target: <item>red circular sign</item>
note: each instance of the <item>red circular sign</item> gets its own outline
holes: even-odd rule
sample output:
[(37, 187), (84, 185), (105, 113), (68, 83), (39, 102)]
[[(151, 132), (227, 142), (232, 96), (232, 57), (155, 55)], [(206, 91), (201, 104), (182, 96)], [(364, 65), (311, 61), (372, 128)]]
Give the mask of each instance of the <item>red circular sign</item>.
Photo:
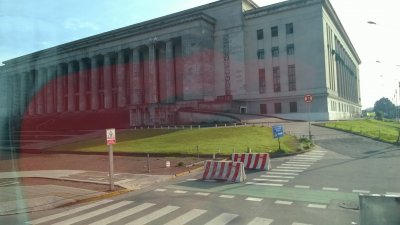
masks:
[(304, 96), (304, 101), (307, 103), (311, 103), (313, 99), (313, 96), (309, 94), (308, 94)]

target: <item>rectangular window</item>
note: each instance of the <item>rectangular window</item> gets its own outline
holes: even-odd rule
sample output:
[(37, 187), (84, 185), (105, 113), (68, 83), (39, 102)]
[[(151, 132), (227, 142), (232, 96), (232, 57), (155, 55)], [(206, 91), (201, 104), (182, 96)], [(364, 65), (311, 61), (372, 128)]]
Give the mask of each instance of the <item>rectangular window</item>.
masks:
[(271, 52), (272, 53), (272, 57), (279, 57), (279, 47), (272, 47)]
[(260, 61), (260, 59), (264, 59), (265, 57), (264, 58), (265, 53), (264, 55), (264, 49), (259, 49), (257, 52), (257, 57)]
[(287, 24), (286, 25), (286, 34), (288, 35), (289, 34), (293, 34), (294, 30), (293, 27), (293, 23), (289, 23)]
[(278, 67), (273, 67), (273, 86), (274, 92), (279, 92), (281, 91), (280, 78), (280, 68)]
[(296, 112), (297, 112), (297, 102), (290, 102), (290, 111), (291, 113)]
[(262, 40), (264, 38), (264, 34), (262, 29), (258, 29), (260, 30), (257, 30), (257, 40)]
[(294, 44), (288, 44), (287, 47), (287, 55), (294, 55), (294, 50), (295, 52), (294, 48)]
[(281, 103), (274, 103), (275, 113), (282, 113)]
[(289, 87), (289, 91), (295, 91), (296, 89), (296, 82), (295, 69), (295, 65), (289, 65), (288, 68), (288, 77)]
[(260, 113), (263, 114), (267, 114), (267, 105), (265, 104), (260, 104)]
[(266, 82), (265, 79), (265, 69), (259, 69), (259, 93), (262, 94), (260, 93), (265, 93)]
[(278, 27), (276, 26), (272, 27), (271, 28), (271, 36), (273, 37), (277, 37), (278, 35)]

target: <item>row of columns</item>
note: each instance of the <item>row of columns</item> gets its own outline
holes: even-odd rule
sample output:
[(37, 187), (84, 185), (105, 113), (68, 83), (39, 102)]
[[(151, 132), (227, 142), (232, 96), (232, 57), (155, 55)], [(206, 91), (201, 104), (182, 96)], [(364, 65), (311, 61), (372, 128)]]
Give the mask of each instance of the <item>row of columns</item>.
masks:
[(29, 115), (83, 111), (126, 107), (128, 105), (137, 105), (161, 103), (173, 103), (180, 98), (183, 88), (176, 84), (181, 75), (181, 41), (171, 40), (164, 42), (155, 42), (135, 48), (125, 49), (73, 60), (49, 66), (26, 70), (13, 76), (15, 88), (20, 90), (20, 101), (21, 115), (29, 103), (28, 111)]

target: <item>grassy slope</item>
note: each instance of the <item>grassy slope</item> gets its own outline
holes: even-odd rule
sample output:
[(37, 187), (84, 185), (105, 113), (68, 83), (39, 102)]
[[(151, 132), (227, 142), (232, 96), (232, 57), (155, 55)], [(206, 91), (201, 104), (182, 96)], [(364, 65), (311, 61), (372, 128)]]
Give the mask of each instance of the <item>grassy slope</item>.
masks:
[[(117, 144), (113, 146), (113, 150), (117, 152), (165, 153), (193, 154), (197, 152), (196, 147), (198, 144), (200, 154), (208, 154), (217, 153), (228, 154), (232, 153), (234, 148), (239, 152), (244, 152), (248, 147), (252, 149), (252, 152), (275, 152), (278, 148), (278, 141), (272, 137), (272, 133), (271, 128), (261, 127), (239, 127), (235, 128), (210, 128), (177, 130), (151, 129), (117, 132)], [(64, 151), (73, 150), (91, 152), (103, 152), (107, 150), (105, 143), (105, 138), (93, 139), (56, 147), (50, 150)], [(299, 144), (295, 137), (286, 135), (281, 141), (281, 148), (286, 152), (292, 152), (296, 150)]]
[(398, 134), (398, 130), (400, 127), (400, 123), (390, 122), (386, 122), (375, 120), (366, 119), (366, 120), (343, 121), (337, 122), (330, 122), (325, 124), (325, 126), (343, 130), (377, 139), (387, 142), (394, 143), (396, 142)]

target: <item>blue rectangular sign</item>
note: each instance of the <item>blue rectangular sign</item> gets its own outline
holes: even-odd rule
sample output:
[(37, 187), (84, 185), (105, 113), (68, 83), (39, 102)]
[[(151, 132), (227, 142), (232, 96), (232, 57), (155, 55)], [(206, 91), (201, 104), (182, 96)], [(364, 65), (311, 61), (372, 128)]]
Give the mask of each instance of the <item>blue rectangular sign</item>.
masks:
[(275, 139), (276, 138), (280, 138), (284, 136), (284, 130), (283, 125), (274, 125), (272, 128), (273, 134)]

